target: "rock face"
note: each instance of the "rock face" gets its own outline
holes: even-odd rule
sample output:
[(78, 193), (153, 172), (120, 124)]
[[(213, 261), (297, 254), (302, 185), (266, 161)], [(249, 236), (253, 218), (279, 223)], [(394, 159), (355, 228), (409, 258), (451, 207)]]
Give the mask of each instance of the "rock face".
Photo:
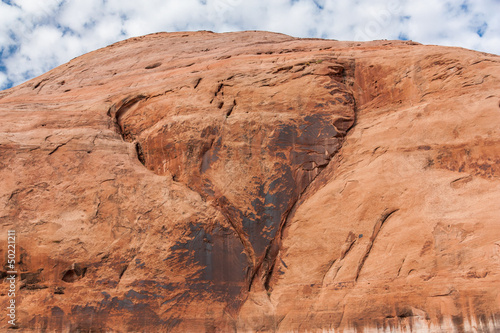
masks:
[[(160, 332), (386, 332), (487, 332), (500, 330), (500, 87), (500, 57), (491, 54), (398, 41), (358, 43), (296, 38), (265, 32), (226, 33), (194, 32), (150, 35), (121, 42), (78, 58), (20, 86), (0, 93), (0, 215), (3, 258), (7, 258), (7, 230), (16, 230), (18, 289), (16, 294), (18, 327), (27, 331)], [(5, 309), (9, 300), (6, 281), (1, 302)]]

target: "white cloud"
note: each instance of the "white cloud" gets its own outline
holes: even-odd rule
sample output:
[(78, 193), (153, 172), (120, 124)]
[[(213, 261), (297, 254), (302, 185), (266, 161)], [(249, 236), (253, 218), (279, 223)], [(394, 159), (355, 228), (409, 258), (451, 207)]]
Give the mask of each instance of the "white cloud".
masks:
[(0, 87), (3, 86), (7, 85), (8, 83), (8, 79), (6, 74), (2, 72), (0, 72)]
[(103, 12), (102, 1), (98, 0), (77, 0), (75, 1), (71, 1), (64, 4), (58, 16), (58, 21), (61, 25), (70, 29), (77, 34), (82, 34), (94, 24), (104, 19), (105, 13)]
[(0, 90), (40, 74), (81, 54), (126, 38), (161, 31), (194, 30), (212, 30), (218, 32), (244, 30), (266, 30), (285, 33), (298, 37), (318, 37), (345, 40), (362, 40), (407, 38), (423, 43), (458, 46), (499, 54), (500, 50), (500, 0), (465, 0), (458, 2), (443, 0), (412, 1), (406, 0), (361, 0), (353, 1), (331, 0), (182, 0), (147, 0), (139, 3), (130, 0), (1, 0), (0, 9)]
[(59, 5), (60, 1), (54, 0), (47, 0), (43, 1), (35, 0), (15, 0), (11, 2), (16, 6), (22, 10), (24, 17), (41, 18), (49, 14)]

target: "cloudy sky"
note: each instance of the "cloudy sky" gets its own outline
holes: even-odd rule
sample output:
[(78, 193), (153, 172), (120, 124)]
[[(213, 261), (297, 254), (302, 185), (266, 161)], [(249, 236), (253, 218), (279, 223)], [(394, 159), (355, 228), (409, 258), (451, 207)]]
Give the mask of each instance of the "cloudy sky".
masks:
[(423, 43), (463, 47), (491, 53), (500, 54), (500, 0), (344, 0), (145, 0), (141, 1), (123, 0), (0, 0), (0, 90), (16, 85), (41, 74), (82, 54), (127, 38), (160, 31), (209, 30), (217, 32), (248, 30), (264, 30), (284, 33), (298, 37), (317, 37), (344, 40), (409, 39)]

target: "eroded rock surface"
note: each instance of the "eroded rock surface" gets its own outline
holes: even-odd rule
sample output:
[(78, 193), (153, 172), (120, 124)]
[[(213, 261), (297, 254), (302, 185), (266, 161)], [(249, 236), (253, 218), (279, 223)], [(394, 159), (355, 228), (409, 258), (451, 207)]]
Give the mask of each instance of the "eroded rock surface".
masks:
[(178, 332), (333, 331), (493, 331), (500, 328), (500, 230), (499, 183), (500, 57), (466, 50), (422, 45), (411, 42), (385, 41), (362, 43), (301, 39), (266, 32), (196, 33), (155, 34), (120, 42), (78, 58), (20, 86), (0, 93), (1, 209), (2, 238), (13, 228), (18, 234), (19, 304), (19, 327), (34, 331), (174, 331)]

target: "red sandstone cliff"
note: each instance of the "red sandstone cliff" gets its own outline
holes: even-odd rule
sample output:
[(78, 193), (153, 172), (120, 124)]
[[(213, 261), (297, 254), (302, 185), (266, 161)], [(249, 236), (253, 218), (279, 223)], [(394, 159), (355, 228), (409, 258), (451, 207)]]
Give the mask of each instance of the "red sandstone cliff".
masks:
[[(7, 230), (16, 230), (19, 278), (16, 302), (19, 327), (26, 332), (326, 332), (376, 331), (417, 332), (487, 332), (500, 330), (500, 57), (466, 50), (395, 41), (359, 43), (295, 38), (273, 33), (253, 32), (218, 34), (200, 32), (159, 34), (130, 39), (80, 57), (22, 85), (0, 93), (0, 189), (1, 255), (7, 260)], [(7, 284), (4, 279), (1, 295), (2, 309), (8, 305)]]

